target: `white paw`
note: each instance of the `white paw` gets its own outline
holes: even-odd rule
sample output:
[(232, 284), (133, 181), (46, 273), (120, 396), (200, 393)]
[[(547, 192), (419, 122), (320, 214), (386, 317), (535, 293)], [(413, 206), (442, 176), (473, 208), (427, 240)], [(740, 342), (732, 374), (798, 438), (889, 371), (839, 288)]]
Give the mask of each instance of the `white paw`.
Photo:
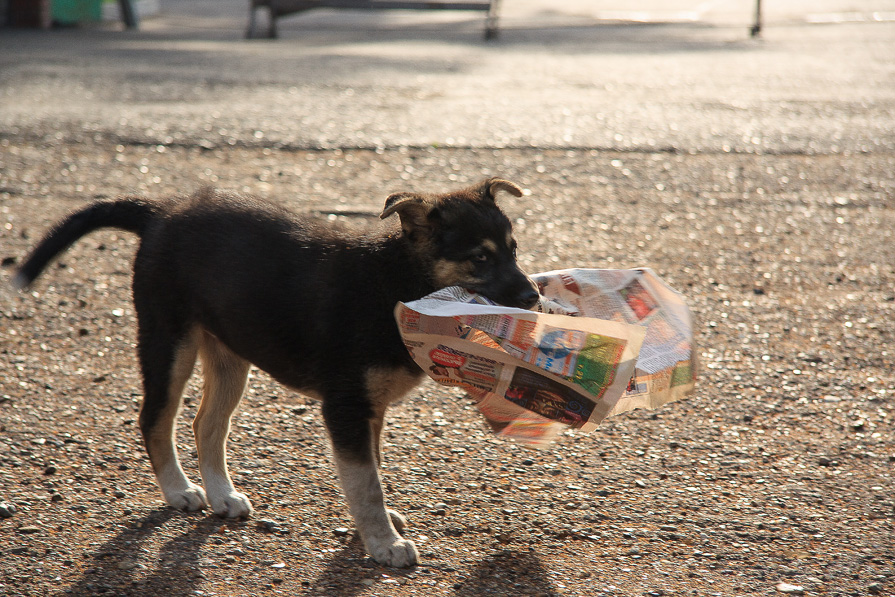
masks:
[(233, 491), (222, 496), (216, 496), (211, 499), (211, 505), (215, 514), (221, 517), (233, 519), (238, 518), (249, 518), (253, 513), (253, 509), (250, 501), (246, 495), (235, 491)]
[(388, 508), (387, 512), (392, 524), (396, 530), (401, 534), (406, 527), (407, 522), (405, 517), (396, 511)]
[(419, 557), (417, 549), (412, 541), (399, 538), (389, 541), (384, 541), (370, 542), (367, 546), (368, 551), (373, 559), (381, 564), (393, 567), (407, 567), (412, 566), (418, 563)]
[(165, 498), (167, 503), (172, 507), (180, 510), (189, 511), (195, 511), (207, 509), (208, 505), (206, 494), (203, 488), (197, 485), (190, 483), (185, 489), (175, 490), (165, 492)]

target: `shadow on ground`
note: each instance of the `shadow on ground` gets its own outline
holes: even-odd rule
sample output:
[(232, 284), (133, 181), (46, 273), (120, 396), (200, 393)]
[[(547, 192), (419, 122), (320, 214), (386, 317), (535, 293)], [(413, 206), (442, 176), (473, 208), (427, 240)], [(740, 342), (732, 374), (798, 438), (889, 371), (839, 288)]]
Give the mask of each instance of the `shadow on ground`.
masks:
[(140, 562), (140, 555), (144, 553), (143, 548), (151, 542), (153, 535), (175, 517), (182, 518), (184, 513), (166, 507), (155, 511), (134, 522), (111, 539), (95, 549), (85, 564), (86, 569), (80, 579), (62, 594), (79, 596), (112, 595), (164, 595), (168, 597), (178, 597), (194, 594), (202, 579), (198, 564), (200, 550), (209, 537), (220, 529), (222, 521), (205, 515), (190, 526), (188, 531), (161, 545), (156, 562)]
[[(398, 569), (381, 566), (366, 556), (362, 543), (356, 537), (341, 550), (333, 554), (324, 571), (310, 584), (311, 594), (338, 595), (342, 597), (353, 597), (369, 589), (374, 584), (383, 588), (389, 583), (403, 583), (403, 579), (413, 579), (414, 587), (431, 579), (435, 585), (443, 581), (443, 574), (457, 572), (452, 568), (444, 569), (440, 566), (423, 564), (407, 569)], [(453, 594), (462, 597), (538, 595), (544, 597), (556, 597), (558, 594), (545, 568), (535, 553), (510, 550), (500, 550), (472, 565), (469, 570), (462, 581), (453, 585)]]
[(478, 563), (466, 579), (455, 587), (457, 597), (478, 597), (484, 595), (506, 596), (527, 595), (540, 595), (544, 597), (554, 597), (559, 594), (549, 579), (548, 573), (535, 553), (510, 550), (500, 550)]

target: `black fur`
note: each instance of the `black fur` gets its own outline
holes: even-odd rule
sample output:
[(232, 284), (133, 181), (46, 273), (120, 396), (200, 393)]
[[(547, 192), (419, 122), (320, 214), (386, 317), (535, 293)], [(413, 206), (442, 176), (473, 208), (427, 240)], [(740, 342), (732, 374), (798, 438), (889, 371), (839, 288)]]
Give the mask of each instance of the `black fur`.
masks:
[(23, 288), (31, 284), (55, 256), (64, 251), (79, 238), (99, 228), (108, 227), (118, 228), (141, 235), (146, 226), (159, 212), (159, 205), (136, 197), (131, 197), (115, 201), (96, 203), (70, 216), (56, 225), (35, 249), (20, 268), (13, 282), (16, 287)]
[[(351, 423), (340, 423), (334, 414), (326, 418), (329, 428), (348, 426), (352, 431), (332, 438), (338, 448), (361, 453), (370, 442), (354, 431), (355, 421), (366, 421), (371, 417), (362, 375), (371, 367), (418, 369), (402, 343), (392, 315), (396, 302), (413, 300), (435, 290), (407, 239), (398, 233), (397, 226), (386, 226), (389, 232), (363, 235), (310, 219), (300, 218), (272, 205), (241, 197), (215, 195), (208, 190), (187, 202), (172, 205), (162, 221), (146, 229), (135, 261), (133, 285), (143, 368), (163, 369), (173, 356), (158, 345), (174, 347), (196, 322), (231, 349), (288, 387), (313, 392), (338, 405), (338, 412)], [(152, 413), (144, 411), (143, 426), (152, 427)], [(154, 408), (147, 388), (144, 410)]]

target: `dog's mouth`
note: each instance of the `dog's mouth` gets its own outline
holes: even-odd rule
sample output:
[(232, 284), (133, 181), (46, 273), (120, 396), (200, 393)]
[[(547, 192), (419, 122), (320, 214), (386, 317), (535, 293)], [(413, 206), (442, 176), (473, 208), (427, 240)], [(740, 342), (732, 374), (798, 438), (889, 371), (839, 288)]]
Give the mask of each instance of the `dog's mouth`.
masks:
[(503, 297), (498, 298), (485, 291), (469, 287), (463, 287), (468, 292), (481, 295), (502, 306), (527, 310), (531, 310), (538, 303), (540, 296), (538, 292), (534, 289), (525, 291), (512, 298)]

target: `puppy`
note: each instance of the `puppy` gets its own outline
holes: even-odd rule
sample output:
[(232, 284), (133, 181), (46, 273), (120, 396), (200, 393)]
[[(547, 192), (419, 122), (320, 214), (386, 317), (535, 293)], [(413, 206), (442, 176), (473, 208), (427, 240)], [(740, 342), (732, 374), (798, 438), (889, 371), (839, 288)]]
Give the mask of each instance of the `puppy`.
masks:
[[(538, 301), (538, 289), (518, 266), (511, 223), (494, 202), (499, 191), (522, 196), (519, 186), (494, 177), (472, 187), (446, 194), (395, 193), (387, 197), (381, 219), (397, 214), (400, 223), (382, 224), (360, 232), (292, 213), (257, 199), (205, 189), (188, 198), (158, 202), (134, 197), (92, 204), (61, 221), (33, 251), (13, 280), (20, 289), (29, 286), (55, 256), (90, 231), (110, 226), (136, 233), (141, 239), (134, 262), (132, 290), (138, 325), (138, 355), (145, 392), (138, 424), (159, 485), (169, 506), (191, 511), (209, 507), (221, 517), (240, 518), (252, 515), (250, 499), (235, 489), (227, 469), (225, 449), (232, 416), (244, 392), (251, 363), (285, 385), (322, 401), (322, 413), (331, 441), (339, 478), (354, 521), (370, 556), (382, 564), (404, 568), (419, 561), (414, 543), (398, 536), (405, 523), (403, 516), (386, 508), (378, 470), (385, 409), (419, 383), (423, 376), (402, 342), (392, 313), (397, 302), (415, 300), (445, 286), (462, 286), (509, 307), (530, 308)], [(204, 488), (188, 480), (180, 465), (174, 439), (176, 417), (197, 358), (201, 359), (204, 382), (202, 400), (193, 424)]]

